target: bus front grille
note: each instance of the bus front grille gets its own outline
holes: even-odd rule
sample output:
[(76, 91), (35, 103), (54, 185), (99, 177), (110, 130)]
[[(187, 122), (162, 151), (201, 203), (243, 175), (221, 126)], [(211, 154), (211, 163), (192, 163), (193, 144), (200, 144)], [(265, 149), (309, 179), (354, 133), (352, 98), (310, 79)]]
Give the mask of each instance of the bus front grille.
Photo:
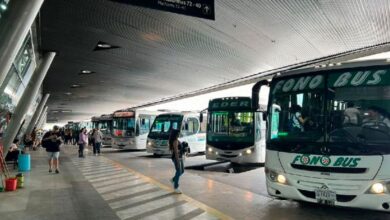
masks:
[[(356, 195), (344, 195), (336, 194), (336, 200), (339, 202), (349, 202), (353, 200), (355, 197), (356, 199)], [(299, 191), (303, 196), (313, 199), (315, 199), (315, 192), (313, 191), (303, 190), (299, 189)]]
[(337, 167), (325, 167), (315, 166), (311, 166), (296, 164), (291, 164), (291, 167), (295, 169), (297, 169), (309, 171), (321, 172), (336, 173), (365, 173), (367, 170), (367, 168), (355, 168)]
[(220, 154), (220, 156), (227, 158), (233, 158), (239, 156), (237, 155), (230, 155), (224, 154)]

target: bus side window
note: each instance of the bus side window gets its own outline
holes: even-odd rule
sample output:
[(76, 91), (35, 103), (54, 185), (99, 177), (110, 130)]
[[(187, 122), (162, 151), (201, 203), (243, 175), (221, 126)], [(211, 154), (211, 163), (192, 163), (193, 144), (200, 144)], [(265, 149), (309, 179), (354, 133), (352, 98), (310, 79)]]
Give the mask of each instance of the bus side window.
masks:
[(198, 133), (200, 125), (199, 122), (200, 121), (196, 118), (188, 118), (186, 122), (185, 131), (185, 135), (192, 135)]

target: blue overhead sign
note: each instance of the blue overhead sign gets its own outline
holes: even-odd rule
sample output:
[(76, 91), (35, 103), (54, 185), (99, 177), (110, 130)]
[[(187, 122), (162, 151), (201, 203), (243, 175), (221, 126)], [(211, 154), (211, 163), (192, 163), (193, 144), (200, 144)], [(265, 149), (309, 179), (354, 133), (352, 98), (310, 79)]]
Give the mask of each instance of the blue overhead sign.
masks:
[(214, 0), (111, 0), (111, 1), (123, 3), (131, 5), (139, 6), (154, 9), (165, 11), (197, 17), (202, 18), (208, 19), (215, 20), (215, 13)]

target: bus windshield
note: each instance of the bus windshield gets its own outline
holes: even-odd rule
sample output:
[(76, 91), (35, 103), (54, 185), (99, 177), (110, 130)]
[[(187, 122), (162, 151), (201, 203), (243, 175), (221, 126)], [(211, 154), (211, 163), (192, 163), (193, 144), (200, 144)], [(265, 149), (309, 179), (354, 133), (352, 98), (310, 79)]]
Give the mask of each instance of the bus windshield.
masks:
[(254, 116), (253, 112), (226, 111), (217, 111), (213, 112), (210, 112), (208, 116), (208, 121), (207, 142), (218, 142), (222, 141), (237, 142), (254, 142)]
[(172, 129), (179, 130), (180, 130), (183, 118), (183, 116), (179, 115), (159, 115), (161, 116), (157, 116), (153, 123), (153, 124), (149, 133), (149, 137), (152, 138), (161, 138), (168, 139), (169, 137), (170, 132)]
[(133, 117), (129, 118), (114, 118), (113, 121), (113, 134), (114, 136), (123, 137), (131, 137), (135, 135), (135, 118)]
[[(390, 153), (390, 74), (388, 69), (375, 68), (367, 69), (329, 71), (321, 74), (281, 78), (273, 81), (271, 87), (269, 111), (270, 126), (268, 126), (268, 145), (270, 149), (282, 151), (312, 154), (377, 154)], [(325, 145), (327, 152), (323, 151)]]
[(99, 123), (98, 127), (102, 132), (103, 134), (107, 134), (111, 133), (112, 125), (111, 127), (112, 122), (111, 124), (112, 121), (99, 121)]

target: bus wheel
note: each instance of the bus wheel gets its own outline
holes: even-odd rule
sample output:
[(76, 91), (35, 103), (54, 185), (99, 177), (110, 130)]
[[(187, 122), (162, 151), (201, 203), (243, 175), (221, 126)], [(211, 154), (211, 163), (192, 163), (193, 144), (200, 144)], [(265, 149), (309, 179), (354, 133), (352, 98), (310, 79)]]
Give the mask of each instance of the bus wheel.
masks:
[(153, 156), (156, 157), (161, 157), (161, 154), (153, 153)]

